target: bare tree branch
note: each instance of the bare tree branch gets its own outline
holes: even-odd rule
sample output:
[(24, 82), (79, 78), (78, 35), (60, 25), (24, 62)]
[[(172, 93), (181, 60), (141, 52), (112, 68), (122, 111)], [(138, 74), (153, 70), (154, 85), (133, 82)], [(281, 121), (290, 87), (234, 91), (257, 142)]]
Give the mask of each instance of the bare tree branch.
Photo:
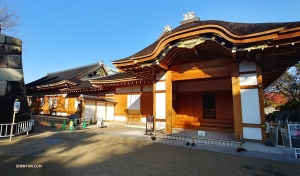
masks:
[(17, 11), (12, 8), (8, 8), (6, 4), (0, 4), (0, 26), (1, 32), (3, 31), (10, 32), (16, 29), (14, 28), (18, 25), (19, 17), (16, 12)]

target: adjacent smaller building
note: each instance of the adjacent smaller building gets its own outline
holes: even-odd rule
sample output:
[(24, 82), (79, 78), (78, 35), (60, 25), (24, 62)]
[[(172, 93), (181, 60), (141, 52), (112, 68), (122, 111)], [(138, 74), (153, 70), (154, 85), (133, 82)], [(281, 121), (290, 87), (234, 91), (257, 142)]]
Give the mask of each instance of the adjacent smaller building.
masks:
[(97, 91), (103, 90), (92, 86), (92, 84), (86, 80), (95, 77), (101, 77), (116, 73), (116, 71), (108, 67), (104, 66), (102, 60), (101, 62), (70, 69), (47, 74), (47, 75), (37, 80), (30, 83), (26, 84), (28, 105), (29, 105), (30, 111), (34, 111), (38, 114), (43, 114), (61, 116), (68, 116), (77, 112), (81, 108), (81, 104), (78, 98), (82, 92), (83, 92), (89, 95), (98, 95)]

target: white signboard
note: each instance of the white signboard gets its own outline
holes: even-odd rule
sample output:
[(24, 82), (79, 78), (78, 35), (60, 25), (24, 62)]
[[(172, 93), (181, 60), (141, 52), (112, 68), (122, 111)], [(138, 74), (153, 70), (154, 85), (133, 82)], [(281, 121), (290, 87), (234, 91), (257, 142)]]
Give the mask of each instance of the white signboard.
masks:
[(290, 144), (290, 148), (300, 148), (300, 124), (288, 124), (289, 136)]

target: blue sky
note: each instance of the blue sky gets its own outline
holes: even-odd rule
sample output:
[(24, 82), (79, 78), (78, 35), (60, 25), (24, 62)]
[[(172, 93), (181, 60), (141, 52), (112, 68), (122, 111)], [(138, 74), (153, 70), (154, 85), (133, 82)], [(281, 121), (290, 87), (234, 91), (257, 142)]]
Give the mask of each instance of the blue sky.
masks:
[(49, 73), (95, 63), (103, 60), (108, 66), (112, 66), (111, 61), (123, 58), (133, 54), (149, 45), (157, 39), (163, 31), (164, 25), (170, 25), (175, 29), (183, 19), (183, 14), (193, 11), (202, 20), (220, 20), (232, 22), (258, 23), (267, 22), (283, 22), (300, 21), (300, 0), (211, 0), (209, 1), (199, 0), (93, 0), (0, 0), (0, 4), (5, 4), (10, 8), (16, 10), (19, 15), (19, 25), (13, 33), (6, 34), (23, 40), (23, 66), (25, 83), (31, 82), (44, 76)]

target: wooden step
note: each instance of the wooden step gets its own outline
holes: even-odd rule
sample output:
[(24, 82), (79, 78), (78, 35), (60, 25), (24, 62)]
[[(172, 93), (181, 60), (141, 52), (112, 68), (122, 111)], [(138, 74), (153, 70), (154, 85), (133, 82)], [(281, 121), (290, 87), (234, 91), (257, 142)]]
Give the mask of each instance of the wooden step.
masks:
[(234, 124), (232, 123), (211, 123), (199, 122), (200, 124), (200, 126), (207, 127), (223, 127), (230, 128), (234, 128)]
[(173, 128), (177, 128), (190, 129), (198, 130), (209, 131), (213, 131), (228, 132), (234, 132), (234, 128), (217, 127), (202, 127), (198, 126), (186, 125), (174, 125)]
[(200, 126), (200, 122), (188, 121), (175, 121), (174, 124), (177, 125), (187, 125), (196, 126)]
[(187, 117), (189, 116), (183, 117), (185, 116), (178, 116), (180, 117), (176, 117), (176, 121), (194, 121), (198, 122), (199, 121), (198, 118), (192, 117)]

